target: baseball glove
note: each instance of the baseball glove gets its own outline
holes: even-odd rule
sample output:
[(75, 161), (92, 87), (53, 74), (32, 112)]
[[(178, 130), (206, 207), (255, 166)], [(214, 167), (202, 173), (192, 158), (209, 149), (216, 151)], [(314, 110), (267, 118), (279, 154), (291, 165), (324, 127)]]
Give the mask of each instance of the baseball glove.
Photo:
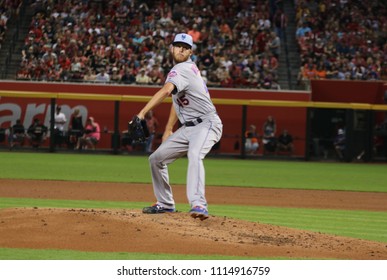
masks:
[(133, 141), (138, 142), (145, 142), (146, 140), (149, 136), (149, 131), (145, 120), (143, 119), (141, 120), (137, 115), (132, 118), (132, 120), (128, 122), (128, 132), (129, 136)]

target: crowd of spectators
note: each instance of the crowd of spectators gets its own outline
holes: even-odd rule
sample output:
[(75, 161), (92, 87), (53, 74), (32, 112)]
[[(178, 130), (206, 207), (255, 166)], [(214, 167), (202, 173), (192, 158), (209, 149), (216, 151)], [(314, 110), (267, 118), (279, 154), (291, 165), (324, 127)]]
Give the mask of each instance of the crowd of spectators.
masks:
[(297, 29), (296, 33), (301, 59), (301, 67), (298, 77), (299, 82), (307, 87), (311, 79), (369, 80), (387, 79), (387, 10), (385, 1), (359, 0), (298, 0), (296, 6), (296, 15)]
[(22, 5), (22, 0), (0, 0), (0, 50), (4, 39), (6, 35), (7, 27), (8, 22), (10, 18), (18, 14), (21, 3)]
[(17, 75), (18, 79), (53, 81), (69, 81), (159, 85), (163, 83), (166, 75), (173, 65), (172, 58), (168, 50), (175, 33), (185, 32), (192, 35), (194, 42), (194, 54), (192, 58), (197, 64), (208, 86), (279, 89), (277, 71), (279, 63), (281, 28), (272, 24), (281, 1), (275, 0), (240, 1), (222, 0), (160, 1), (108, 0), (90, 1), (60, 0), (54, 1), (34, 0), (32, 5), (36, 12), (32, 19), (30, 29), (23, 48), (21, 65)]
[[(193, 60), (197, 63), (208, 86), (279, 89), (277, 72), (284, 29), (286, 25), (286, 16), (281, 8), (282, 0), (234, 1), (229, 0), (153, 1), (119, 0), (79, 0), (31, 0), (31, 6), (35, 11), (22, 53), (20, 69), (17, 74), (18, 79), (54, 81), (68, 81), (160, 85), (173, 64), (168, 48), (175, 34), (181, 32), (188, 32), (194, 39), (194, 53)], [(296, 0), (297, 40), (301, 58), (301, 65), (298, 77), (299, 83), (308, 86), (310, 79), (372, 80), (387, 79), (387, 10), (384, 1), (334, 0)], [(15, 1), (5, 0), (0, 2), (0, 45), (9, 16), (20, 6), (21, 0)]]

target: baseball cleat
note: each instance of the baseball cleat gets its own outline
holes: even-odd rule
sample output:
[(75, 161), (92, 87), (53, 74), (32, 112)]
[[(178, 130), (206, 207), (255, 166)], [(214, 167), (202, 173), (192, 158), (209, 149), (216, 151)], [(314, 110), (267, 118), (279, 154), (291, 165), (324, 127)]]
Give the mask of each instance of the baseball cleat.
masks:
[(157, 203), (153, 205), (148, 207), (144, 207), (142, 211), (143, 213), (148, 214), (153, 214), (168, 213), (175, 212), (175, 209), (173, 208), (165, 208)]
[(204, 208), (199, 206), (195, 206), (190, 210), (190, 214), (194, 219), (198, 218), (202, 221), (208, 218), (209, 218), (208, 211)]

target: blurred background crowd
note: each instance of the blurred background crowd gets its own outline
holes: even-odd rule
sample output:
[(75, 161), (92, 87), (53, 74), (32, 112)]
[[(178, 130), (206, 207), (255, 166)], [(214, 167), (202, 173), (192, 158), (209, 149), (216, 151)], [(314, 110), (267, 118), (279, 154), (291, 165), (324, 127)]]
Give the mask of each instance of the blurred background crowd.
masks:
[[(240, 1), (228, 0), (148, 1), (125, 0), (29, 0), (27, 6), (34, 11), (21, 55), (20, 66), (15, 78), (27, 80), (89, 82), (157, 85), (163, 84), (166, 74), (174, 64), (168, 50), (175, 33), (186, 32), (194, 38), (194, 54), (192, 58), (197, 64), (208, 86), (266, 89), (281, 89), (278, 80), (278, 70), (284, 36), (289, 21), (295, 21), (296, 27), (295, 35), (301, 63), (296, 77), (300, 85), (307, 85), (310, 79), (372, 80), (387, 79), (387, 12), (385, 1), (329, 0), (297, 0), (294, 4), (296, 15), (295, 19), (288, 17), (283, 8), (283, 0), (244, 0)], [(18, 8), (23, 1), (1, 1), (0, 40), (5, 36), (7, 20)]]

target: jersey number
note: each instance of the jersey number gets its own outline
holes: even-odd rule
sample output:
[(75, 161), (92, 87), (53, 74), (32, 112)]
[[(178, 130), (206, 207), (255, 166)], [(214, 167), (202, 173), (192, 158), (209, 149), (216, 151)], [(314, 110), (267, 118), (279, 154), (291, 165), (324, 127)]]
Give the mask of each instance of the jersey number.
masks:
[(187, 99), (185, 95), (182, 95), (182, 96), (178, 98), (179, 106), (182, 107), (187, 106), (189, 104), (189, 100)]

